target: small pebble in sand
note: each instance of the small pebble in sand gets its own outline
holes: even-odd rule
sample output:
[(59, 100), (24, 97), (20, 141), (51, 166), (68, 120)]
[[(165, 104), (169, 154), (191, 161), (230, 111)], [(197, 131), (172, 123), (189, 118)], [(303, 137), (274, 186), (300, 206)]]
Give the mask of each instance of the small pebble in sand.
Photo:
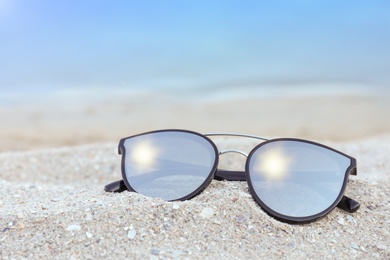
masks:
[(134, 239), (136, 235), (136, 231), (134, 230), (130, 230), (128, 233), (127, 237), (132, 240)]
[(74, 224), (69, 226), (65, 229), (68, 231), (77, 231), (81, 230), (81, 226)]
[(18, 226), (19, 229), (24, 229), (25, 227), (24, 223), (19, 223)]
[(355, 250), (359, 250), (359, 247), (356, 243), (352, 242), (351, 247), (351, 248)]
[(211, 218), (214, 214), (214, 210), (211, 208), (210, 208), (206, 207), (208, 208), (203, 208), (201, 214), (200, 214), (202, 218)]
[(87, 221), (91, 221), (93, 219), (93, 215), (91, 213), (87, 213), (85, 216), (85, 218)]

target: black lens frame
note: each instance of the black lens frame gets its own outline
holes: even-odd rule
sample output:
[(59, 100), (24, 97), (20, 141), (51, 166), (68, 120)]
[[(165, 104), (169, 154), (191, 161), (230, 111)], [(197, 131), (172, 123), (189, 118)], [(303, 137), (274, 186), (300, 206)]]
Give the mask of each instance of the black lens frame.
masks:
[(152, 131), (132, 136), (121, 139), (119, 143), (118, 149), (118, 153), (122, 155), (121, 168), (122, 176), (124, 183), (129, 191), (137, 192), (131, 185), (127, 178), (126, 173), (125, 167), (126, 161), (126, 149), (124, 145), (125, 141), (128, 139), (140, 136), (148, 135), (157, 133), (170, 132), (176, 132), (192, 134), (201, 137), (209, 143), (213, 149), (215, 154), (215, 160), (211, 170), (204, 182), (194, 191), (187, 195), (177, 199), (178, 200), (182, 201), (190, 199), (198, 195), (205, 189), (206, 189), (213, 179), (218, 166), (219, 161), (219, 157), (218, 150), (215, 144), (207, 137), (199, 133), (187, 130), (169, 129), (165, 129), (167, 130), (162, 130)]
[[(298, 223), (306, 223), (314, 221), (325, 216), (337, 206), (341, 201), (343, 199), (347, 184), (349, 179), (349, 175), (356, 175), (356, 159), (332, 148), (315, 142), (302, 139), (292, 138), (276, 138), (261, 143), (252, 149), (246, 161), (245, 170), (246, 179), (249, 187), (249, 190), (254, 199), (267, 214), (281, 221), (295, 224)], [(256, 193), (252, 183), (249, 171), (250, 163), (249, 163), (253, 155), (258, 149), (267, 144), (282, 141), (289, 141), (306, 143), (311, 145), (318, 146), (339, 154), (348, 158), (351, 162), (349, 166), (346, 170), (344, 174), (344, 178), (342, 186), (340, 192), (335, 201), (327, 208), (321, 212), (310, 216), (300, 217), (295, 217), (281, 214), (273, 210), (264, 203)]]
[[(349, 175), (357, 175), (356, 166), (356, 159), (332, 148), (319, 143), (302, 139), (292, 138), (278, 138), (264, 141), (253, 148), (247, 158), (245, 166), (245, 172), (239, 171), (229, 171), (218, 169), (219, 157), (220, 153), (217, 147), (213, 141), (205, 135), (190, 130), (174, 129), (165, 129), (161, 130), (151, 131), (127, 137), (121, 139), (118, 146), (118, 153), (122, 155), (121, 165), (122, 179), (123, 180), (111, 183), (105, 186), (105, 191), (110, 192), (121, 192), (127, 190), (137, 192), (131, 185), (127, 179), (125, 167), (126, 161), (126, 149), (124, 144), (127, 139), (150, 134), (165, 132), (178, 132), (192, 134), (201, 137), (209, 143), (213, 149), (215, 154), (215, 160), (212, 169), (203, 183), (195, 190), (189, 194), (176, 200), (182, 201), (187, 200), (199, 195), (202, 191), (206, 189), (213, 179), (219, 180), (240, 181), (246, 181), (250, 192), (253, 198), (266, 213), (272, 217), (280, 221), (292, 224), (301, 224), (315, 221), (325, 216), (337, 206), (338, 207), (351, 213), (355, 212), (359, 209), (360, 205), (359, 203), (343, 195), (347, 186)], [(252, 183), (249, 171), (249, 162), (256, 150), (263, 146), (272, 142), (277, 142), (280, 141), (289, 141), (302, 142), (321, 147), (349, 158), (351, 162), (349, 166), (346, 170), (342, 187), (338, 196), (334, 203), (326, 209), (319, 213), (314, 215), (303, 217), (294, 217), (281, 214), (273, 210), (262, 201), (256, 193)]]

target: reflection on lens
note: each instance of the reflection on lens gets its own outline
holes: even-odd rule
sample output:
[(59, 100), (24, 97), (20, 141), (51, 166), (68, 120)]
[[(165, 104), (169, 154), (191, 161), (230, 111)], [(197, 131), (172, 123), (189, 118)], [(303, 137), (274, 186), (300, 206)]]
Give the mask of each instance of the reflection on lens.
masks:
[(254, 167), (256, 172), (263, 173), (265, 178), (269, 180), (280, 180), (284, 178), (288, 173), (288, 169), (291, 159), (288, 155), (284, 153), (282, 149), (277, 148), (272, 150), (269, 150), (259, 155), (258, 159), (256, 160), (257, 164)]
[(346, 170), (349, 166), (351, 162), (349, 158), (326, 148), (309, 143), (292, 140), (281, 140), (277, 141), (272, 141), (259, 146), (250, 156), (248, 160), (248, 171), (250, 179), (250, 184), (257, 196), (263, 204), (275, 212), (284, 216), (299, 217), (306, 217), (316, 215), (327, 209), (336, 201), (340, 194), (344, 181)]
[(177, 200), (187, 196), (195, 192), (199, 189), (209, 180), (216, 166), (217, 151), (207, 138), (202, 136), (188, 132), (178, 131), (162, 131), (142, 135), (126, 139), (124, 143), (125, 153), (125, 178), (133, 189), (137, 192), (147, 196), (161, 198), (165, 200)]
[(149, 141), (151, 140), (145, 140), (134, 145), (133, 151), (131, 154), (131, 160), (134, 165), (140, 169), (137, 170), (141, 170), (141, 171), (145, 169), (154, 167), (158, 153), (158, 148), (154, 144)]

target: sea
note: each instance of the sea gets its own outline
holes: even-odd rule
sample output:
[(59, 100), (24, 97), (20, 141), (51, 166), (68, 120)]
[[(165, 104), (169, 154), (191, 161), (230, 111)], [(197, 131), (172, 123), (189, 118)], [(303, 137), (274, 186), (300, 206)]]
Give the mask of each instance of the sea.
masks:
[(373, 84), (348, 82), (308, 82), (304, 83), (263, 84), (235, 85), (219, 85), (175, 86), (171, 87), (167, 86), (144, 86), (140, 87), (126, 86), (90, 86), (80, 87), (68, 86), (54, 87), (42, 86), (11, 88), (0, 87), (0, 107), (8, 107), (24, 105), (67, 104), (98, 102), (104, 100), (127, 99), (132, 100), (146, 98), (150, 101), (162, 97), (167, 98), (173, 102), (208, 102), (241, 99), (252, 98), (266, 99), (271, 98), (290, 98), (324, 96), (361, 96), (390, 97), (390, 86)]

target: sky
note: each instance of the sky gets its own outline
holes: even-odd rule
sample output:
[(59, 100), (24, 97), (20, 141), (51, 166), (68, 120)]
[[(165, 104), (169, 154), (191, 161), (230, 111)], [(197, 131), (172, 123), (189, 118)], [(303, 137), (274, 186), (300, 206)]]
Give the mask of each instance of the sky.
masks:
[(390, 86), (390, 0), (324, 0), (313, 1), (305, 0), (289, 1), (275, 0), (271, 1), (207, 0), (188, 1), (170, 0), (115, 1), (91, 0), (0, 0), (0, 93), (31, 89), (43, 92), (59, 89), (88, 88), (92, 87), (134, 89), (173, 88), (218, 88), (223, 87), (289, 85), (328, 82), (356, 83), (377, 86)]

